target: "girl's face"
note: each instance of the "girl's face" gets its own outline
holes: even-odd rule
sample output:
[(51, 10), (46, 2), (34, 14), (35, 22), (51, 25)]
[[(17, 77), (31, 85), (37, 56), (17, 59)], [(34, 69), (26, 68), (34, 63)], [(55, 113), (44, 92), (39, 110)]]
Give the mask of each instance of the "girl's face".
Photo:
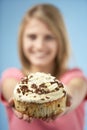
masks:
[(58, 45), (55, 37), (53, 33), (47, 28), (46, 24), (45, 24), (39, 20), (38, 19), (34, 19), (34, 17), (26, 26), (24, 31), (23, 40), (23, 50), (24, 54), (31, 64), (31, 65), (38, 66), (45, 66), (52, 65), (57, 54), (58, 49)]

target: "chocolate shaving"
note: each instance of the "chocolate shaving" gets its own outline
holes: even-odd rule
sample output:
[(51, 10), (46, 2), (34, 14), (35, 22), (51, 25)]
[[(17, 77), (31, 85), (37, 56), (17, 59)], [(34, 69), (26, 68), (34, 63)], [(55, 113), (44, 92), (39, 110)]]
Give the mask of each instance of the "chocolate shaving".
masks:
[(25, 93), (23, 90), (22, 92), (23, 96)]
[(18, 96), (21, 97), (21, 95)]
[(47, 85), (46, 87), (45, 83), (41, 84), (38, 86), (42, 88), (47, 88)]
[(23, 86), (19, 84), (19, 87)]
[(30, 75), (29, 79), (33, 77), (33, 75)]
[(49, 82), (52, 84), (50, 85), (57, 83), (58, 85), (58, 81)]
[(54, 89), (58, 91), (60, 89), (58, 87)]
[(43, 89), (39, 88), (35, 90), (35, 93), (40, 94), (46, 94), (50, 92), (49, 90), (45, 90)]
[(56, 90), (52, 90), (51, 92), (56, 92)]
[(35, 88), (37, 88), (37, 85), (36, 84), (32, 84), (31, 88), (37, 89)]
[(35, 93), (39, 93), (40, 94), (41, 93), (40, 89), (36, 89), (35, 92)]
[(60, 104), (58, 104), (58, 107), (60, 107)]
[(20, 93), (21, 92), (19, 88), (17, 88), (17, 92)]
[(50, 99), (50, 97), (46, 96), (47, 99)]
[(43, 97), (41, 100), (45, 100)]
[(22, 85), (24, 86), (21, 86), (20, 90), (21, 90), (23, 95), (27, 92), (29, 92), (28, 87), (27, 85)]
[(63, 84), (58, 82), (58, 84), (59, 88), (63, 88), (64, 87)]
[(66, 95), (66, 91), (64, 90), (63, 89), (64, 97)]
[(27, 76), (23, 78), (22, 78), (20, 83), (25, 84), (29, 83), (28, 82), (28, 77)]

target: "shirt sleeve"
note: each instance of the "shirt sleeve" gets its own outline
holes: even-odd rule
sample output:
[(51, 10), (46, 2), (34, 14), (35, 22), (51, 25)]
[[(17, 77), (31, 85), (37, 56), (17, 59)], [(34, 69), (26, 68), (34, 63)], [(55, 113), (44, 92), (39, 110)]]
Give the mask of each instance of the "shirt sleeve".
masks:
[(15, 68), (11, 68), (6, 70), (2, 73), (1, 82), (4, 82), (2, 81), (8, 78), (13, 78), (17, 80), (18, 81), (22, 78), (23, 78), (24, 75), (23, 75), (21, 71)]
[[(80, 79), (80, 77), (84, 79), (86, 81), (87, 81), (87, 77), (84, 75), (83, 71), (78, 68), (73, 68), (75, 69), (70, 70), (61, 76), (60, 80), (65, 84), (66, 84), (71, 80), (74, 78), (75, 78), (79, 77)], [(87, 96), (85, 98), (87, 101)]]
[[(6, 70), (2, 73), (2, 74), (0, 82), (0, 90), (1, 90), (2, 83), (7, 79), (10, 78), (17, 79), (15, 80), (20, 81), (20, 79), (24, 77), (24, 76), (21, 71), (15, 68), (10, 68)], [(3, 95), (0, 91), (0, 99), (1, 101), (4, 105), (8, 105), (7, 101), (5, 100)]]

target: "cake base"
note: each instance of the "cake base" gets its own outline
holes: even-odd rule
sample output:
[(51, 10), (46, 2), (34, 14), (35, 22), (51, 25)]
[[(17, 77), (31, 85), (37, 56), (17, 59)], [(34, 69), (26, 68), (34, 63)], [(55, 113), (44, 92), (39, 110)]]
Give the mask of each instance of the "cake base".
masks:
[(38, 118), (47, 118), (51, 117), (51, 119), (54, 115), (55, 116), (62, 114), (62, 111), (63, 113), (66, 107), (66, 96), (63, 96), (63, 97), (57, 100), (49, 102), (41, 103), (33, 103), (25, 102), (17, 101), (15, 98), (14, 101), (15, 109), (20, 112), (29, 116), (29, 117)]

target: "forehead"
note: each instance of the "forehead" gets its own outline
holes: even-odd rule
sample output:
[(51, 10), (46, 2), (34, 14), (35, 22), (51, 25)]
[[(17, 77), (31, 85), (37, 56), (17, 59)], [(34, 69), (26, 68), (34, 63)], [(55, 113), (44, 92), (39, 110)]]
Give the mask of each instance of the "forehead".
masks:
[(42, 32), (47, 33), (53, 34), (51, 30), (50, 30), (46, 24), (47, 23), (45, 23), (38, 19), (33, 18), (29, 21), (28, 21), (27, 25), (25, 27), (25, 32), (39, 32), (42, 33), (40, 32), (44, 33)]

